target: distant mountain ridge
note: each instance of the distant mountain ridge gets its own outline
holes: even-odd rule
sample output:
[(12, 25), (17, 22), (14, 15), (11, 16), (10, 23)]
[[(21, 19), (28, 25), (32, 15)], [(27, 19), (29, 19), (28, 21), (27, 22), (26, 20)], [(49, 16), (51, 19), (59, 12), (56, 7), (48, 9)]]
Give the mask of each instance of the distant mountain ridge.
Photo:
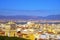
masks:
[(29, 16), (23, 15), (11, 16), (6, 16), (0, 15), (0, 20), (4, 19), (9, 20), (13, 20), (11, 19), (16, 20), (60, 20), (60, 15), (50, 15), (45, 17), (39, 16)]

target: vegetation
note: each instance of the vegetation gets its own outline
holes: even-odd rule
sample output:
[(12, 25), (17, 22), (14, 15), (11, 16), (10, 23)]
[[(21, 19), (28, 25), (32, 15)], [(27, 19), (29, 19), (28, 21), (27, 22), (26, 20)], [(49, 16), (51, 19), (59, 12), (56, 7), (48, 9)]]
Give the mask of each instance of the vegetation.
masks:
[(15, 37), (10, 37), (4, 36), (0, 36), (0, 40), (27, 40), (27, 39)]

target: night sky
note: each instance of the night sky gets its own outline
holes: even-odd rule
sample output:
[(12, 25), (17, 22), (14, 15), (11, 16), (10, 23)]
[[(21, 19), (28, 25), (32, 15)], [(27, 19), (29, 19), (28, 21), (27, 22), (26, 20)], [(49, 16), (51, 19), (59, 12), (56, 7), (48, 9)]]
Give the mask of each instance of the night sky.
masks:
[(27, 15), (32, 16), (30, 15), (35, 16), (41, 16), (54, 15), (60, 14), (60, 0), (0, 0), (0, 15), (3, 15), (7, 16), (14, 15), (12, 16), (17, 15)]

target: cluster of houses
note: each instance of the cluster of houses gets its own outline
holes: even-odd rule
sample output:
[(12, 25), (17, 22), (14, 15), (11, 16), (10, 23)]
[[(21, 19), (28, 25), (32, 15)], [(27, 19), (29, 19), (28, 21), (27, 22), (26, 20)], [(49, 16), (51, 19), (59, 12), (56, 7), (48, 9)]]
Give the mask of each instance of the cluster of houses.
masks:
[(18, 24), (14, 22), (11, 21), (9, 22), (2, 24), (4, 23), (0, 23), (0, 36), (4, 36), (13, 37), (20, 37), (32, 40), (36, 40), (45, 39), (43, 40), (47, 39), (45, 40), (52, 39), (54, 40), (55, 39), (60, 39), (60, 24), (39, 24), (32, 22), (28, 22), (25, 24)]

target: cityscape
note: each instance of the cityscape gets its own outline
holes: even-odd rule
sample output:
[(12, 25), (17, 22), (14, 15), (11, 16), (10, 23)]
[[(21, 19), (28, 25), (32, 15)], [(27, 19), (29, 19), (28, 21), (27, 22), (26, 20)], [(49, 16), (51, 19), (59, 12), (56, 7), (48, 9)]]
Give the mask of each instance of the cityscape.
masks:
[[(0, 25), (0, 35), (2, 36), (15, 37), (20, 37), (28, 39), (35, 40), (36, 38), (40, 40), (40, 38), (42, 38), (45, 40), (49, 40), (49, 37), (50, 38), (53, 38), (51, 39), (50, 40), (55, 40), (60, 39), (60, 24), (58, 23), (40, 23), (32, 21), (24, 22), (18, 23), (11, 21), (5, 23), (1, 22)], [(21, 23), (22, 23), (22, 24), (21, 25)], [(42, 37), (42, 36), (43, 36), (44, 37)]]
[(60, 0), (0, 0), (0, 40), (60, 40)]

